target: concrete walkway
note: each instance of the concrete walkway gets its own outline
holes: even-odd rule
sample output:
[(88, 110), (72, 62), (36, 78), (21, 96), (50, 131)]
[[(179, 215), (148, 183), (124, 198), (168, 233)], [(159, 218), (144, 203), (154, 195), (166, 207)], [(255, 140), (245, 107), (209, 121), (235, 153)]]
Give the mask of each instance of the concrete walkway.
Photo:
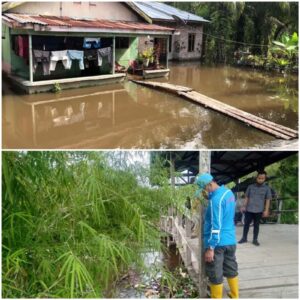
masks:
[[(265, 224), (260, 226), (259, 242), (262, 244), (258, 247), (251, 244), (253, 233), (253, 227), (250, 228), (248, 239), (249, 242), (245, 244), (238, 244), (237, 249), (237, 258), (239, 266), (240, 292), (240, 298), (298, 298), (298, 225), (274, 224)], [(237, 226), (237, 239), (239, 240), (242, 235), (242, 226)]]

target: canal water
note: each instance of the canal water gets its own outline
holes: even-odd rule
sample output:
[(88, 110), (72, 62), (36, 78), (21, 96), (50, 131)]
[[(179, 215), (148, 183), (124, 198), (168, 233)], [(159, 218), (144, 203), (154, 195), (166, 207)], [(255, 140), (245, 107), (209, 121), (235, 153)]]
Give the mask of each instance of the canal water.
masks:
[(163, 294), (160, 285), (160, 280), (162, 276), (161, 270), (164, 269), (173, 274), (178, 268), (183, 266), (180, 256), (175, 244), (172, 244), (171, 246), (160, 252), (159, 251), (145, 252), (143, 255), (143, 261), (147, 271), (143, 272), (135, 270), (135, 268), (130, 269), (128, 273), (119, 280), (108, 296), (108, 298), (139, 298), (137, 299), (146, 298), (160, 298)]
[[(137, 85), (126, 80), (124, 83), (104, 86), (66, 90), (58, 94), (46, 93), (31, 95), (16, 94), (13, 87), (3, 83), (2, 119), (3, 123), (3, 149), (43, 148), (92, 149), (131, 148), (147, 149), (162, 148), (170, 149), (227, 148), (263, 148), (274, 143), (275, 138), (230, 118), (204, 108), (176, 96)], [(171, 71), (169, 79), (156, 79), (157, 81), (173, 83), (193, 88), (201, 93), (282, 125), (297, 129), (298, 87), (298, 78), (261, 72), (250, 69), (242, 69), (230, 67), (209, 67), (194, 63), (173, 63), (170, 67)]]

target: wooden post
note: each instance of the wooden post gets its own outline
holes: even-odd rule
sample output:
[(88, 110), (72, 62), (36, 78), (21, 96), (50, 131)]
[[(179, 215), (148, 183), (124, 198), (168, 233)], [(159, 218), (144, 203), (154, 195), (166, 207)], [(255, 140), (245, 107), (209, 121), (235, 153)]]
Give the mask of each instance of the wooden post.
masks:
[(32, 44), (32, 35), (29, 35), (29, 40), (28, 38), (29, 44), (29, 80), (32, 84), (33, 80), (33, 61)]
[[(170, 152), (170, 173), (172, 189), (173, 193), (172, 192), (174, 198), (175, 190), (175, 173), (174, 158), (172, 154), (172, 152)], [(175, 217), (174, 211), (174, 207), (173, 204), (171, 208), (172, 212), (172, 216)]]
[[(204, 209), (203, 205), (199, 205), (199, 216), (200, 214), (199, 223), (199, 255), (198, 259), (199, 265), (199, 297), (202, 298), (206, 298), (207, 294), (207, 280), (205, 272), (204, 252), (203, 235), (203, 231)], [(208, 172), (210, 172), (211, 160), (211, 155), (210, 151), (199, 151), (199, 173)]]
[[(188, 241), (189, 238), (190, 240), (192, 233), (192, 229), (191, 231), (192, 223), (191, 221), (186, 215), (185, 220), (185, 229), (187, 241)], [(190, 266), (191, 264), (191, 251), (188, 245), (188, 242), (187, 242), (186, 247), (186, 267)]]
[(166, 69), (168, 69), (169, 65), (169, 41), (170, 37), (168, 36), (166, 40), (166, 44), (167, 42), (166, 47)]
[(281, 222), (281, 214), (283, 203), (284, 202), (280, 199), (278, 199), (278, 213), (277, 224), (280, 224)]
[(112, 74), (115, 74), (115, 47), (116, 49), (115, 44), (116, 46), (115, 40), (115, 36), (113, 36), (113, 42), (112, 57)]

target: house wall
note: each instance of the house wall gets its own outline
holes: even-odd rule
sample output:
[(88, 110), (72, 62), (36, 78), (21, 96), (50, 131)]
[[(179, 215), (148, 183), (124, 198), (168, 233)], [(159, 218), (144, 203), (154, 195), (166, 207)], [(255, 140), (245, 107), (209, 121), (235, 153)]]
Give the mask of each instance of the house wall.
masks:
[(11, 55), (10, 36), (10, 31), (9, 27), (4, 24), (2, 24), (2, 69), (5, 73), (10, 74), (11, 72)]
[(123, 66), (128, 67), (131, 60), (135, 60), (137, 58), (138, 54), (138, 46), (139, 40), (140, 38), (131, 37), (130, 40), (130, 44), (129, 48), (123, 49), (116, 49), (115, 54), (115, 58), (118, 63)]
[(82, 1), (58, 2), (60, 1), (52, 2), (29, 2), (29, 1), (8, 11), (11, 13), (38, 14), (43, 15), (61, 16), (65, 16), (77, 18), (93, 18), (111, 20), (138, 21), (142, 19), (139, 17), (124, 4), (119, 2), (88, 2)]
[[(169, 54), (169, 59), (178, 60), (187, 60), (200, 59), (202, 54), (202, 50), (203, 28), (203, 24), (187, 25), (179, 25), (175, 24), (173, 25), (169, 23), (160, 23), (159, 25), (171, 27), (175, 29), (180, 32), (180, 35), (172, 35), (172, 50)], [(189, 33), (195, 33), (195, 48), (193, 52), (188, 52), (188, 37)]]

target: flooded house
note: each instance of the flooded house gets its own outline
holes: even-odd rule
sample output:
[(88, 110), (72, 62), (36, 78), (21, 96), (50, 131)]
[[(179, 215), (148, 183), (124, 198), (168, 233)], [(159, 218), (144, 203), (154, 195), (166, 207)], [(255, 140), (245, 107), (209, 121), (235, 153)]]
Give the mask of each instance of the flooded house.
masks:
[[(167, 45), (170, 37), (175, 32), (174, 28), (160, 25), (149, 22), (132, 8), (128, 3), (122, 2), (22, 2), (3, 2), (2, 7), (2, 69), (12, 82), (28, 93), (32, 93), (56, 89), (78, 87), (120, 82), (124, 79), (128, 67), (139, 69), (134, 63), (141, 59), (141, 53), (145, 54), (146, 60), (154, 59), (153, 49), (150, 41), (154, 40), (159, 45)], [(159, 67), (145, 68), (149, 75), (159, 73), (163, 75), (168, 74), (168, 52), (160, 48)], [(140, 48), (141, 40), (146, 47)]]
[[(144, 2), (128, 2), (128, 5), (142, 17), (150, 23), (173, 28), (175, 30), (174, 34), (169, 37), (168, 45), (162, 45), (167, 47), (168, 57), (171, 60), (183, 61), (184, 60), (200, 60), (202, 53), (203, 30), (204, 26), (210, 22), (202, 17), (176, 8), (160, 2), (142, 1)], [(149, 41), (140, 40), (140, 47), (143, 47), (144, 42), (149, 44)], [(151, 43), (156, 44), (155, 39)]]

